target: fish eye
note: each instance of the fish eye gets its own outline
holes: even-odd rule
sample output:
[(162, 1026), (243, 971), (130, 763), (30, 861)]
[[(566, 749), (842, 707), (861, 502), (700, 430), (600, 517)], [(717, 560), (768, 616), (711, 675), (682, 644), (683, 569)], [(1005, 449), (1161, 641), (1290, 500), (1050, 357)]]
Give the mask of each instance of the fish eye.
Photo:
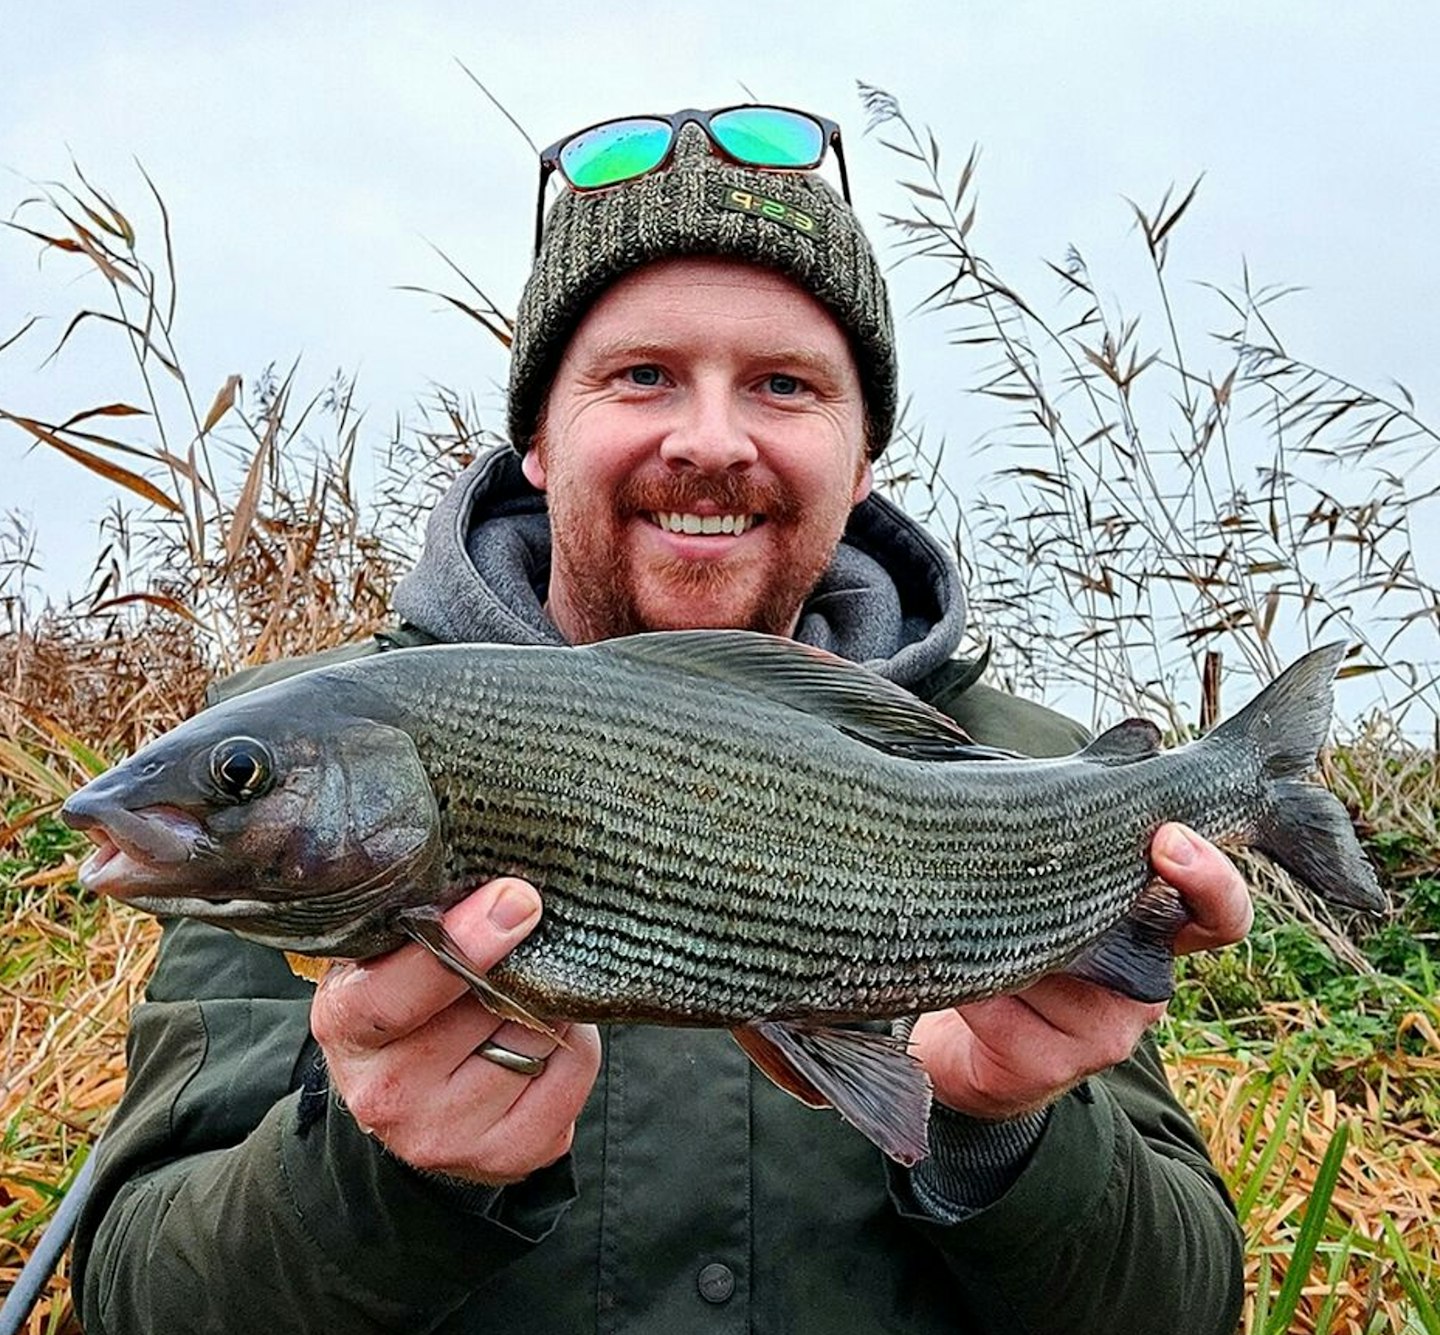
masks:
[(222, 793), (238, 802), (247, 802), (267, 791), (271, 783), (273, 772), (273, 762), (269, 752), (262, 742), (247, 737), (235, 737), (222, 742), (213, 749), (210, 761), (211, 778)]

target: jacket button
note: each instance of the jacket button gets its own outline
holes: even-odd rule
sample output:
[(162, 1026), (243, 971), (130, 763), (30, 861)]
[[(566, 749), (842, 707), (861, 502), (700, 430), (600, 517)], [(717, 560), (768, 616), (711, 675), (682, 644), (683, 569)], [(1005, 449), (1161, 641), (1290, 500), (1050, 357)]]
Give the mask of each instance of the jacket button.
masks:
[(700, 1294), (706, 1301), (716, 1304), (724, 1303), (732, 1296), (735, 1285), (734, 1274), (728, 1266), (721, 1263), (711, 1263), (704, 1266), (699, 1272), (697, 1278), (697, 1286)]

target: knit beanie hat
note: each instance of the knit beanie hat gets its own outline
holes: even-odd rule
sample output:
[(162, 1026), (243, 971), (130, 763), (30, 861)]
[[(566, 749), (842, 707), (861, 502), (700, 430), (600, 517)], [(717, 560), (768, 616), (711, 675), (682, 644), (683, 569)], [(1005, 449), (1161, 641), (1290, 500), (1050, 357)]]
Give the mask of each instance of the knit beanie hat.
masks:
[(546, 216), (540, 249), (519, 303), (511, 352), (508, 405), (509, 438), (518, 453), (528, 452), (554, 374), (574, 329), (599, 294), (619, 277), (655, 260), (686, 256), (726, 256), (757, 263), (785, 274), (827, 307), (850, 338), (867, 407), (867, 438), (872, 458), (880, 455), (893, 430), (897, 401), (897, 370), (891, 313), (886, 286), (876, 258), (852, 208), (816, 173), (757, 169), (734, 164), (716, 155), (698, 124), (682, 126), (670, 164), (642, 177), (594, 192), (562, 191)]

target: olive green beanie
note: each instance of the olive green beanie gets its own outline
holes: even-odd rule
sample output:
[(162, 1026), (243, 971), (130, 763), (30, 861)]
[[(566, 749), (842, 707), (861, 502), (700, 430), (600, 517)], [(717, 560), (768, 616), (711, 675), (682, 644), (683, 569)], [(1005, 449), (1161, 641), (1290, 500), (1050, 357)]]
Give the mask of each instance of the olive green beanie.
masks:
[(607, 189), (589, 192), (562, 191), (547, 213), (540, 250), (520, 300), (511, 352), (508, 416), (511, 443), (522, 454), (529, 449), (554, 374), (576, 325), (601, 291), (623, 275), (655, 260), (684, 256), (726, 256), (761, 264), (788, 276), (828, 308), (849, 336), (866, 400), (870, 454), (877, 457), (891, 438), (897, 405), (897, 370), (889, 297), (877, 259), (851, 207), (817, 173), (758, 170), (733, 164), (714, 153), (700, 127), (684, 125), (668, 167)]

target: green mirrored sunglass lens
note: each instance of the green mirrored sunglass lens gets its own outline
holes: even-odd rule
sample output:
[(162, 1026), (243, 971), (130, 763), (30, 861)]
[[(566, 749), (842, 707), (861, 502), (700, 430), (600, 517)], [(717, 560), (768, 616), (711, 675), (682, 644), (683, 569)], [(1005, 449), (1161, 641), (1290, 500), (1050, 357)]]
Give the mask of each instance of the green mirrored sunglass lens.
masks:
[(763, 166), (788, 167), (809, 167), (818, 165), (824, 150), (823, 132), (819, 124), (803, 114), (778, 109), (741, 107), (727, 111), (711, 119), (710, 128), (715, 139), (728, 154), (743, 162)]
[(559, 154), (561, 168), (572, 185), (581, 189), (597, 188), (632, 178), (652, 170), (663, 158), (672, 138), (669, 123), (646, 119), (633, 119), (608, 123), (583, 133), (568, 142)]

